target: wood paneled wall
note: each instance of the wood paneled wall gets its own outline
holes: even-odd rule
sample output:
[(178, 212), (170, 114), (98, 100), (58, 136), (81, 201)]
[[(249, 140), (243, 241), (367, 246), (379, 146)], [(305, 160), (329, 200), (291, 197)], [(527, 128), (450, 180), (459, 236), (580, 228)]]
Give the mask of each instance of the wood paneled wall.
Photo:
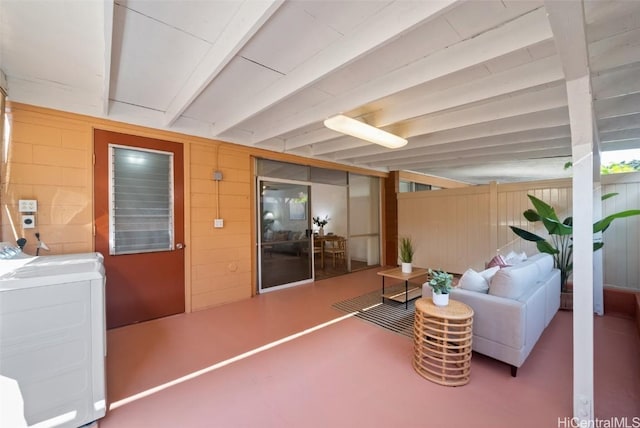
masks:
[[(3, 148), (2, 177), (2, 240), (15, 243), (17, 238), (24, 237), (28, 240), (25, 252), (35, 255), (37, 242), (33, 232), (39, 231), (42, 239), (49, 247), (52, 254), (92, 251), (93, 245), (92, 171), (93, 167), (92, 129), (89, 124), (66, 117), (53, 117), (34, 111), (8, 108), (10, 118), (8, 128), (10, 139)], [(22, 229), (18, 203), (18, 199), (37, 199), (36, 229)]]
[[(604, 234), (603, 239), (605, 244), (603, 256), (605, 284), (623, 287), (640, 291), (640, 217), (631, 217), (616, 220)], [(640, 209), (640, 173), (624, 174), (610, 175), (603, 178), (602, 194), (615, 192), (619, 195), (604, 201), (603, 216), (616, 212), (632, 209)]]
[[(10, 137), (3, 149), (1, 191), (2, 240), (13, 242), (22, 235), (28, 239), (27, 253), (34, 254), (36, 242), (33, 231), (38, 230), (51, 250), (48, 254), (57, 254), (93, 251), (93, 129), (100, 129), (182, 143), (185, 148), (185, 292), (187, 311), (202, 309), (250, 297), (254, 293), (256, 281), (255, 239), (253, 165), (255, 156), (321, 167), (340, 169), (360, 174), (387, 177), (385, 173), (268, 151), (207, 139), (16, 103), (8, 103)], [(21, 229), (17, 208), (19, 199), (34, 199), (38, 200), (37, 229)], [(224, 220), (225, 228), (213, 229), (213, 220), (219, 216)], [(214, 170), (223, 172), (223, 180), (217, 184), (212, 178)]]
[[(410, 235), (416, 244), (415, 265), (443, 269), (453, 272), (462, 273), (469, 267), (478, 270), (499, 251), (503, 254), (513, 251), (524, 251), (530, 254), (538, 252), (534, 244), (519, 239), (508, 227), (513, 225), (547, 236), (543, 226), (529, 223), (521, 214), (531, 206), (527, 194), (532, 194), (552, 205), (561, 219), (572, 214), (572, 184), (570, 179), (498, 185), (494, 184), (464, 188), (398, 194), (398, 235)], [(604, 235), (604, 266), (605, 284), (629, 289), (640, 290), (640, 216), (616, 221)], [(602, 193), (619, 192), (619, 196), (606, 200), (603, 207), (603, 216), (618, 211), (640, 207), (640, 173), (603, 176)]]
[(404, 193), (398, 194), (398, 236), (411, 236), (415, 246), (414, 265), (442, 269), (452, 272), (464, 272), (468, 267), (481, 268), (483, 261), (491, 252), (490, 239), (490, 202), (488, 186), (475, 186), (466, 188)]

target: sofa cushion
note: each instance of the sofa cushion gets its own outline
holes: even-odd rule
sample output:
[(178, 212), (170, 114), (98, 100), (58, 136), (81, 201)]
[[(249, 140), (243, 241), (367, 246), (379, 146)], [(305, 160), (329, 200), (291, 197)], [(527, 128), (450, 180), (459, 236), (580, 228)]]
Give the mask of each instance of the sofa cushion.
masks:
[(538, 279), (538, 266), (533, 262), (524, 262), (516, 266), (512, 266), (501, 269), (496, 273), (491, 282), (489, 290), (489, 294), (500, 297), (513, 299), (517, 299), (525, 293), (529, 287), (532, 287)]
[(538, 268), (539, 272), (538, 274), (541, 279), (546, 278), (550, 273), (554, 267), (554, 260), (552, 255), (545, 253), (539, 253), (530, 257), (528, 261), (535, 263)]
[[(459, 282), (459, 287), (466, 290), (479, 292), (483, 293), (487, 293), (489, 289), (489, 285), (486, 279), (479, 273), (472, 269), (467, 269), (460, 279)], [(499, 270), (499, 266), (494, 269)]]

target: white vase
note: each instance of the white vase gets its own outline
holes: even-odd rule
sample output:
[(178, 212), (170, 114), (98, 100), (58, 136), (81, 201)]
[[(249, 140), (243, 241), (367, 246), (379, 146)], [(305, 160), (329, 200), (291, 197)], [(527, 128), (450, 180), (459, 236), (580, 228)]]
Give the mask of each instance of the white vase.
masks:
[(432, 293), (432, 295), (433, 303), (437, 306), (447, 306), (449, 302), (449, 294), (440, 294)]
[(319, 236), (323, 237), (324, 235), (324, 229), (321, 227), (319, 230)]
[(412, 271), (412, 263), (407, 263), (403, 262), (402, 261), (401, 266), (402, 273), (411, 273)]

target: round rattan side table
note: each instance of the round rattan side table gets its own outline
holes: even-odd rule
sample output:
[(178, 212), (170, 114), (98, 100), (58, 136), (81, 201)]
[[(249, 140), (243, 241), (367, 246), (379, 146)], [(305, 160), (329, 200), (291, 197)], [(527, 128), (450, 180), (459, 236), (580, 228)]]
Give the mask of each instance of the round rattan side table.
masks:
[(461, 302), (449, 299), (449, 305), (442, 307), (436, 306), (430, 298), (419, 298), (415, 304), (414, 339), (414, 350), (413, 365), (415, 370), (426, 379), (445, 386), (460, 386), (469, 382), (471, 365), (473, 310), (467, 305)]

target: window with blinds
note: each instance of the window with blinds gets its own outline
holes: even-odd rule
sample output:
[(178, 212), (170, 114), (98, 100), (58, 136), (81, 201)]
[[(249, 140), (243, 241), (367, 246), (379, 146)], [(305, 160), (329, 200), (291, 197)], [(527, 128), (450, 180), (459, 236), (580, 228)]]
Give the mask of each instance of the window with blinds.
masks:
[(110, 150), (110, 254), (116, 255), (173, 250), (173, 154), (149, 150), (125, 148), (111, 145)]

